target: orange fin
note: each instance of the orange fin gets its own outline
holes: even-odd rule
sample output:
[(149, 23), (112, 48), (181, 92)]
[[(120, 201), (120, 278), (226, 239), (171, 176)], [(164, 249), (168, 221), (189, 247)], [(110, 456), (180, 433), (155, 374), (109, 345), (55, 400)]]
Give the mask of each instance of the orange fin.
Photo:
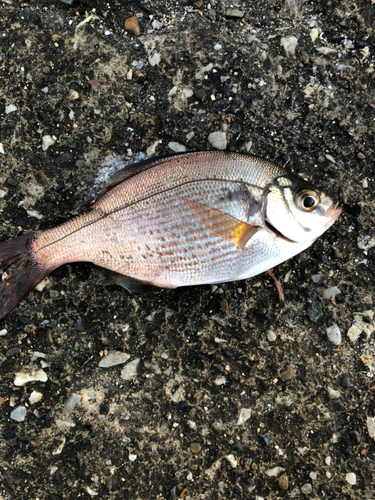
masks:
[(246, 244), (252, 236), (256, 233), (257, 227), (239, 220), (215, 208), (210, 207), (197, 201), (185, 200), (184, 201), (195, 214), (199, 217), (206, 228), (217, 235), (226, 240), (230, 241), (243, 250)]

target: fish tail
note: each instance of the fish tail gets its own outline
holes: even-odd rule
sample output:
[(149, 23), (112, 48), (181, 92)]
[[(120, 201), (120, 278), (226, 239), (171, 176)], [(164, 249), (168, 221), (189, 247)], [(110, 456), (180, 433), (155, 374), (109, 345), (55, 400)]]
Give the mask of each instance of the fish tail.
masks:
[(9, 269), (9, 273), (0, 283), (0, 319), (2, 319), (10, 313), (47, 275), (51, 270), (34, 256), (33, 247), (33, 243), (37, 234), (39, 234), (34, 232), (0, 243), (0, 267), (3, 272)]

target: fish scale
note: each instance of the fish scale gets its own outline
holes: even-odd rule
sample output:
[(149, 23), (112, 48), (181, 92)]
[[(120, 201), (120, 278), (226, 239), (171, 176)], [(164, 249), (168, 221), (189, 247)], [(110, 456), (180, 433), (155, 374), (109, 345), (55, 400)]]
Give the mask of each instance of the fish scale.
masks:
[(0, 243), (0, 265), (10, 271), (0, 286), (0, 318), (7, 314), (52, 270), (67, 262), (90, 261), (110, 271), (109, 283), (118, 283), (133, 291), (150, 285), (167, 288), (190, 285), (225, 282), (254, 276), (280, 263), (305, 249), (336, 220), (341, 211), (331, 199), (312, 185), (271, 163), (249, 155), (219, 152), (198, 152), (181, 154), (150, 160), (126, 168), (113, 177), (89, 212), (75, 218), (56, 228)]

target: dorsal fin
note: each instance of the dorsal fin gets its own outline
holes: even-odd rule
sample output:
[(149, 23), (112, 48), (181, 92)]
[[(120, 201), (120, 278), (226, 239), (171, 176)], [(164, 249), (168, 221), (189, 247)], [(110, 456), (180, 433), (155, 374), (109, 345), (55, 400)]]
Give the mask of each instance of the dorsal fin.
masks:
[(181, 153), (174, 153), (169, 155), (154, 157), (134, 163), (128, 165), (114, 174), (109, 181), (105, 184), (101, 190), (97, 199), (98, 200), (105, 194), (116, 186), (125, 181), (129, 179), (137, 174), (154, 166), (168, 161), (172, 158), (177, 156), (181, 156)]

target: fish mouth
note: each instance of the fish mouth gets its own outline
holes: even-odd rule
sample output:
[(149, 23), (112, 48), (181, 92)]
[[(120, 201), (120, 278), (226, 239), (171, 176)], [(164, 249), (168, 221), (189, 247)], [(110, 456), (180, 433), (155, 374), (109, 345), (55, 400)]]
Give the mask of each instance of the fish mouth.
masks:
[(337, 219), (341, 214), (343, 209), (339, 206), (339, 202), (336, 202), (336, 203), (330, 206), (327, 211), (325, 217), (327, 217), (328, 221), (327, 222), (324, 226), (325, 229), (328, 229)]

